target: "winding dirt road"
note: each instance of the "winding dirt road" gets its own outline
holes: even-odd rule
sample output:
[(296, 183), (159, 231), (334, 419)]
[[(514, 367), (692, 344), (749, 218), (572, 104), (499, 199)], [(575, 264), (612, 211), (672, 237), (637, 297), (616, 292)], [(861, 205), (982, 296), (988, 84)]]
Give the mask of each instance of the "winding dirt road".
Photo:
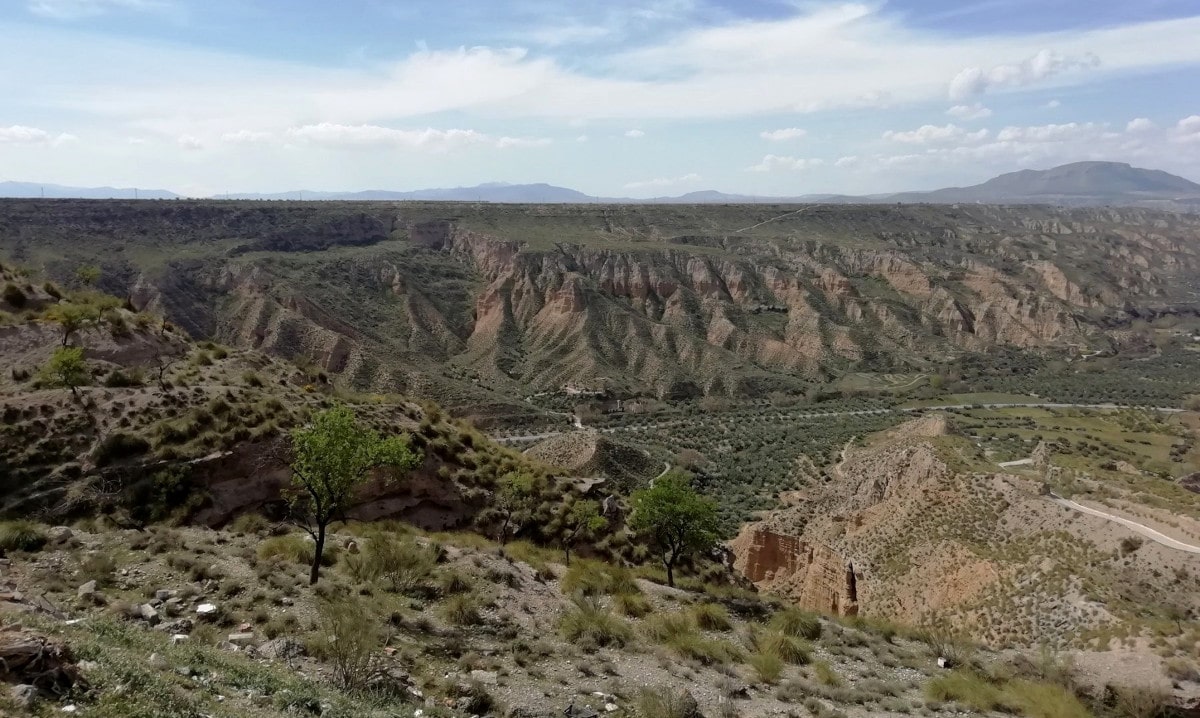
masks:
[(1194, 554), (1200, 554), (1200, 546), (1185, 543), (1170, 537), (1144, 525), (1128, 519), (1085, 506), (1069, 499), (1064, 498), (1052, 493), (1050, 497), (1053, 502), (1066, 508), (1089, 515), (1098, 517), (1122, 525), (1143, 536), (1170, 548)]

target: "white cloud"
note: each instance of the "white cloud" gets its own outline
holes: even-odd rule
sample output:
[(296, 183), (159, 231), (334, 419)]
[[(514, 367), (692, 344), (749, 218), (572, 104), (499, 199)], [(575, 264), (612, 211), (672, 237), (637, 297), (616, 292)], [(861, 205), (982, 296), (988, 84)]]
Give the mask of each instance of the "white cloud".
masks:
[(992, 89), (1015, 88), (1026, 86), (1065, 72), (1094, 68), (1101, 62), (1096, 55), (1088, 53), (1075, 57), (1066, 56), (1043, 48), (1032, 56), (1015, 64), (997, 65), (987, 69), (979, 67), (969, 67), (960, 71), (950, 82), (949, 95), (952, 100), (961, 100), (982, 94)]
[(1126, 132), (1133, 133), (1145, 132), (1157, 129), (1157, 126), (1154, 122), (1147, 118), (1135, 118), (1127, 123), (1126, 128)]
[(987, 118), (992, 115), (992, 111), (981, 103), (977, 102), (970, 105), (956, 105), (948, 109), (946, 114), (960, 119), (967, 120)]
[(284, 134), (288, 139), (333, 148), (370, 148), (387, 147), (416, 150), (446, 151), (474, 145), (483, 145), (502, 149), (514, 147), (533, 147), (549, 145), (553, 140), (545, 138), (494, 137), (474, 130), (462, 129), (442, 129), (404, 130), (372, 125), (347, 125), (332, 123), (321, 123), (289, 128)]
[(1056, 99), (1052, 99), (1045, 104), (1043, 108), (1050, 109), (1055, 109), (1060, 108), (1062, 104), (1060, 100)]
[(799, 139), (807, 136), (807, 131), (800, 128), (793, 127), (767, 131), (760, 132), (760, 138), (771, 141), (786, 141)]
[(1064, 124), (1051, 124), (1040, 126), (1018, 127), (1013, 126), (1005, 127), (997, 133), (996, 138), (998, 142), (1018, 142), (1027, 143), (1058, 142), (1075, 139), (1094, 138), (1104, 134), (1104, 126), (1096, 123), (1077, 123), (1073, 122)]
[(190, 135), (181, 135), (176, 140), (178, 145), (183, 149), (189, 151), (195, 151), (202, 150), (204, 146), (203, 142), (197, 137)]
[(70, 20), (101, 15), (113, 10), (156, 11), (171, 8), (171, 3), (166, 0), (29, 0), (27, 7), (30, 12), (36, 15), (61, 20)]
[(588, 135), (584, 134), (576, 137), (576, 142), (581, 143), (587, 143), (590, 139)]
[(639, 129), (630, 129), (624, 133), (624, 137), (635, 139), (643, 138), (645, 136), (645, 132)]
[(237, 144), (262, 144), (272, 141), (274, 138), (273, 134), (269, 132), (242, 129), (237, 131), (225, 133), (221, 137), (222, 142)]
[(986, 129), (970, 132), (954, 124), (948, 124), (944, 126), (924, 125), (914, 131), (894, 131), (890, 130), (883, 133), (883, 139), (909, 144), (960, 144), (984, 141), (988, 136), (990, 132)]
[(650, 180), (630, 182), (623, 186), (627, 189), (637, 189), (661, 187), (666, 187), (697, 182), (703, 178), (697, 173), (690, 173), (679, 177), (667, 178), (657, 178)]
[(1175, 127), (1175, 140), (1185, 142), (1200, 142), (1200, 115), (1192, 115), (1180, 120)]
[(0, 126), (0, 143), (44, 145), (56, 146), (65, 143), (79, 139), (73, 135), (65, 133), (53, 134), (42, 129), (19, 125), (13, 125), (6, 127)]
[(837, 159), (834, 164), (836, 166), (841, 168), (857, 166), (860, 162), (860, 158), (857, 156), (850, 155), (852, 156), (844, 156)]
[(755, 172), (769, 172), (780, 170), (800, 171), (822, 166), (825, 164), (823, 160), (818, 158), (812, 159), (768, 154), (757, 164), (747, 168), (746, 171)]

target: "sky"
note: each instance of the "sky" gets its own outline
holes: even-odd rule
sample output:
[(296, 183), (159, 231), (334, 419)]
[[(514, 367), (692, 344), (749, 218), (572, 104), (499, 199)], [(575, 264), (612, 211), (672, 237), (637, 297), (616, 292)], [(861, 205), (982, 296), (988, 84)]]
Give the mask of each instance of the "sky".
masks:
[(654, 197), (707, 189), (754, 195), (861, 194), (973, 184), (1003, 172), (1087, 160), (1109, 160), (1166, 170), (1200, 182), (1200, 0), (829, 0), (200, 0), (2, 0), (0, 12), (0, 179), (88, 186), (163, 188), (194, 196), (304, 189), (338, 191), (468, 186), (486, 182), (548, 182), (605, 197)]

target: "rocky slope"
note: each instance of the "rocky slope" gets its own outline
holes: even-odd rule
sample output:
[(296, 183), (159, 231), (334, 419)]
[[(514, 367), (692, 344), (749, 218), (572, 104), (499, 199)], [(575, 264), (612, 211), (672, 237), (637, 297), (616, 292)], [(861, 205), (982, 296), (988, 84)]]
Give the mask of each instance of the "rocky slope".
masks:
[[(1196, 609), (1194, 579), (1187, 573), (1188, 554), (1142, 541), (1129, 529), (1075, 514), (1048, 499), (1037, 476), (1055, 472), (1043, 447), (1035, 464), (1019, 475), (996, 468), (989, 471), (974, 469), (978, 450), (972, 442), (947, 434), (944, 418), (930, 417), (906, 424), (871, 440), (866, 447), (847, 447), (842, 461), (828, 470), (824, 481), (814, 469), (803, 482), (804, 489), (784, 496), (786, 506), (745, 527), (732, 545), (738, 568), (759, 587), (785, 595), (810, 608), (843, 615), (864, 615), (920, 624), (954, 627), (997, 645), (1087, 645), (1089, 637), (1138, 634), (1129, 624), (1147, 616)], [(1107, 638), (1100, 638), (1098, 648), (1109, 648)]]
[(913, 365), (1000, 346), (1040, 349), (1106, 344), (1106, 329), (1161, 312), (1197, 312), (1190, 288), (1199, 269), (1197, 218), (1132, 209), (1060, 210), (1042, 207), (724, 206), (505, 206), (357, 203), (340, 205), (168, 202), (0, 202), (0, 251), (58, 277), (82, 261), (100, 264), (106, 290), (128, 296), (136, 307), (163, 311), (189, 333), (312, 362), (363, 387), (437, 394), (452, 403), (497, 402), (532, 389), (559, 390), (568, 384), (666, 396), (794, 391), (851, 365), (877, 369)]

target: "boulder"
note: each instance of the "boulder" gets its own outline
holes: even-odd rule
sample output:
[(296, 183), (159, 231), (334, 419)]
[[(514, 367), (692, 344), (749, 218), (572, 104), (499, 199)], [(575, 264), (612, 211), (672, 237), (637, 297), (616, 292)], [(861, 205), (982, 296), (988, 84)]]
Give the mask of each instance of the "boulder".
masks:
[(10, 697), (13, 703), (22, 709), (27, 710), (31, 709), (38, 697), (38, 690), (35, 686), (28, 684), (19, 684), (14, 686), (10, 690)]
[(160, 619), (158, 612), (151, 604), (147, 603), (139, 606), (137, 610), (139, 617), (152, 625), (155, 625), (159, 623)]
[(74, 536), (72, 529), (66, 526), (56, 526), (47, 530), (46, 535), (48, 539), (51, 543), (62, 543), (70, 540)]
[(240, 632), (236, 633), (232, 633), (227, 636), (227, 641), (236, 646), (244, 646), (252, 644), (255, 639), (255, 634), (251, 632)]
[(97, 581), (91, 579), (77, 588), (77, 598), (90, 601), (95, 595), (97, 591)]
[(266, 642), (259, 647), (259, 654), (266, 658), (274, 660), (291, 660), (305, 655), (305, 649), (303, 645), (293, 639), (285, 637), (281, 637)]

